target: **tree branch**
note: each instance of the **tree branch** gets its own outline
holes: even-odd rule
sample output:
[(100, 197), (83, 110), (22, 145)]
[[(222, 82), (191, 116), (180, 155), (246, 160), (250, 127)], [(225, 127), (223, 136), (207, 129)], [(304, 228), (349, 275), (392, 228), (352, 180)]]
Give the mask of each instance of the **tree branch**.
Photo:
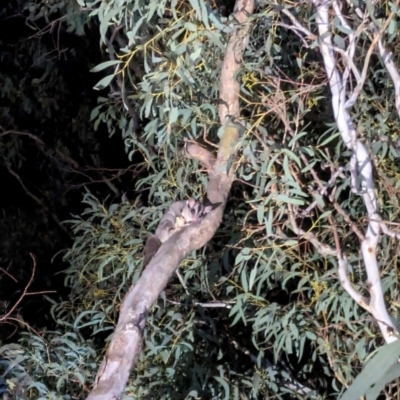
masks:
[[(369, 222), (365, 236), (361, 243), (361, 251), (368, 277), (368, 289), (371, 297), (367, 302), (347, 284), (347, 258), (338, 248), (339, 273), (342, 285), (352, 297), (375, 317), (384, 338), (387, 344), (397, 340), (396, 334), (397, 331), (386, 309), (376, 253), (380, 234), (382, 220), (378, 212), (378, 204), (374, 187), (372, 163), (368, 152), (365, 146), (357, 137), (357, 133), (348, 110), (350, 100), (346, 100), (346, 89), (343, 82), (343, 77), (337, 67), (337, 61), (331, 48), (332, 44), (332, 35), (329, 29), (329, 0), (313, 0), (317, 15), (316, 20), (320, 37), (320, 47), (332, 94), (332, 103), (335, 119), (343, 141), (347, 147), (353, 152), (350, 162), (350, 169), (352, 180), (353, 191), (362, 196), (369, 218)], [(379, 41), (375, 38), (370, 49)]]
[[(242, 56), (245, 49), (245, 39), (249, 30), (248, 16), (252, 14), (254, 7), (254, 0), (237, 0), (235, 10), (235, 16), (239, 23), (233, 31), (228, 43), (221, 73), (219, 119), (224, 125), (217, 157), (214, 165), (209, 165), (209, 184), (207, 190), (207, 196), (212, 203), (223, 203), (203, 219), (194, 223), (173, 235), (164, 243), (143, 272), (140, 278), (127, 294), (121, 306), (119, 319), (114, 334), (95, 379), (93, 391), (88, 395), (88, 400), (109, 399), (117, 399), (121, 398), (133, 366), (134, 366), (142, 348), (143, 333), (148, 315), (152, 306), (183, 259), (192, 251), (203, 247), (213, 236), (222, 220), (223, 212), (234, 177), (234, 170), (232, 160), (235, 155), (236, 144), (239, 139), (240, 128), (227, 119), (228, 115), (236, 119), (240, 117), (239, 108), (239, 84), (236, 80), (236, 75), (241, 65)], [(207, 150), (203, 149), (200, 155), (210, 161), (214, 156), (206, 154)], [(200, 154), (194, 151), (189, 154), (195, 158)]]

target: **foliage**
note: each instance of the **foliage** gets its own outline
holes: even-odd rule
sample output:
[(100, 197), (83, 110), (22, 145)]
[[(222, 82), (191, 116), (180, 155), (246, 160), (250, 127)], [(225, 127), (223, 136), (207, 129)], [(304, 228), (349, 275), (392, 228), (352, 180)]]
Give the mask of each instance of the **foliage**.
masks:
[[(303, 235), (295, 233), (294, 226), (314, 235), (320, 242), (334, 247), (332, 219), (349, 258), (351, 279), (356, 288), (362, 290), (365, 277), (357, 238), (350, 224), (362, 231), (366, 225), (364, 206), (359, 196), (351, 192), (350, 178), (346, 170), (338, 176), (324, 197), (317, 192), (351, 157), (339, 136), (332, 113), (326, 75), (316, 45), (309, 46), (287, 26), (291, 22), (282, 9), (292, 12), (307, 29), (315, 30), (314, 10), (305, 3), (284, 3), (279, 7), (269, 2), (260, 2), (252, 20), (253, 28), (240, 75), (244, 134), (238, 146), (237, 181), (231, 194), (221, 228), (213, 240), (201, 251), (188, 257), (180, 266), (189, 292), (174, 277), (155, 306), (146, 326), (144, 349), (126, 391), (130, 398), (182, 399), (187, 398), (306, 398), (285, 384), (290, 377), (315, 390), (315, 398), (337, 398), (350, 385), (372, 352), (383, 344), (375, 321), (348, 296), (338, 281), (336, 258), (322, 256)], [(53, 303), (52, 314), (67, 338), (72, 330), (92, 338), (101, 346), (113, 329), (122, 297), (140, 274), (141, 245), (148, 231), (153, 231), (167, 204), (177, 198), (203, 195), (207, 180), (198, 165), (177, 156), (184, 138), (217, 142), (218, 129), (217, 114), (220, 65), (233, 20), (224, 16), (218, 4), (199, 0), (162, 2), (99, 1), (87, 2), (93, 19), (98, 19), (101, 40), (111, 58), (93, 69), (99, 73), (97, 88), (110, 87), (110, 96), (100, 95), (91, 116), (95, 129), (106, 126), (110, 134), (121, 133), (129, 159), (142, 155), (148, 174), (135, 182), (137, 190), (147, 190), (151, 205), (136, 201), (133, 205), (100, 199), (88, 192), (84, 196), (85, 211), (69, 220), (75, 242), (64, 257), (70, 266), (65, 273), (65, 283), (71, 291), (69, 299)], [(393, 144), (399, 133), (399, 118), (394, 112), (394, 90), (379, 59), (373, 55), (364, 89), (351, 114), (358, 130), (373, 155), (376, 184), (384, 220), (397, 221), (399, 213), (399, 179), (398, 154)], [(397, 245), (395, 239), (384, 236), (379, 251), (382, 282), (391, 314), (397, 319), (399, 291)], [(357, 51), (362, 61), (372, 39), (366, 34), (359, 37)], [(77, 365), (84, 379), (77, 381), (84, 387), (94, 375), (87, 366)], [(399, 52), (395, 35), (388, 32), (386, 38), (397, 61)], [(30, 363), (26, 368), (38, 383), (42, 374)], [(383, 3), (377, 11), (385, 18), (389, 4)], [(359, 20), (350, 8), (348, 16), (356, 26)], [(386, 386), (387, 393), (394, 397), (396, 385)], [(341, 46), (341, 32), (338, 26), (336, 45)], [(88, 346), (78, 353), (92, 357)], [(318, 205), (309, 212), (304, 212), (313, 201)], [(212, 302), (219, 302), (226, 307), (209, 307)], [(68, 394), (76, 388), (70, 378)], [(43, 383), (52, 388), (56, 384), (49, 379)], [(80, 343), (80, 335), (71, 340)]]
[(92, 342), (86, 342), (79, 334), (70, 332), (65, 333), (57, 332), (47, 332), (43, 337), (30, 333), (23, 334), (18, 345), (14, 344), (4, 345), (0, 349), (2, 377), (6, 380), (8, 388), (18, 399), (33, 398), (40, 400), (48, 399), (67, 400), (72, 399), (71, 393), (78, 395), (87, 380), (94, 375), (96, 370), (95, 354)]

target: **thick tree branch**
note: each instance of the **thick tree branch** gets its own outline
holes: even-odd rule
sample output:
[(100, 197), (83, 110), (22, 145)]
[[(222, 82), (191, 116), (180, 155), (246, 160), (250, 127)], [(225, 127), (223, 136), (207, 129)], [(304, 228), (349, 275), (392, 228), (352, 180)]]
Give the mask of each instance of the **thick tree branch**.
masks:
[[(140, 278), (127, 294), (121, 306), (119, 319), (111, 342), (97, 374), (92, 392), (88, 396), (89, 400), (120, 399), (122, 395), (132, 369), (142, 349), (143, 333), (148, 314), (152, 306), (164, 288), (184, 257), (194, 250), (201, 248), (212, 238), (222, 219), (223, 212), (234, 177), (233, 160), (239, 136), (240, 128), (225, 118), (229, 115), (235, 119), (239, 118), (239, 84), (236, 80), (236, 76), (241, 64), (242, 56), (245, 49), (245, 39), (248, 33), (249, 26), (247, 22), (248, 16), (252, 14), (255, 3), (251, 0), (238, 0), (235, 9), (235, 16), (239, 23), (233, 32), (228, 43), (221, 73), (219, 117), (224, 126), (217, 157), (214, 163), (207, 162), (209, 177), (209, 184), (207, 190), (207, 197), (214, 203), (219, 202), (223, 203), (203, 219), (187, 227), (173, 235), (164, 243), (148, 265)], [(197, 151), (193, 147), (190, 156), (195, 158), (199, 157), (200, 161), (213, 160), (213, 156), (205, 154), (206, 150)]]

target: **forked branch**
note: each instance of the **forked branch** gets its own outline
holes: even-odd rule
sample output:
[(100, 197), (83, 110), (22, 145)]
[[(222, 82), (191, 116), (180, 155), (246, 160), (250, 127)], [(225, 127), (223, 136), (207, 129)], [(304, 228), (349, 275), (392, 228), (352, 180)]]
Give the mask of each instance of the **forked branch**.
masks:
[[(379, 213), (374, 184), (372, 163), (367, 149), (357, 136), (357, 133), (348, 110), (349, 104), (344, 85), (345, 80), (337, 67), (337, 62), (332, 46), (332, 35), (330, 30), (329, 11), (330, 0), (313, 0), (317, 15), (317, 22), (320, 40), (320, 47), (327, 74), (332, 95), (332, 103), (335, 120), (344, 143), (352, 152), (350, 163), (350, 171), (352, 179), (352, 190), (363, 198), (369, 221), (365, 236), (361, 242), (361, 251), (368, 278), (368, 289), (371, 297), (367, 300), (357, 292), (347, 278), (347, 259), (344, 253), (340, 250), (339, 243), (337, 244), (338, 250), (339, 274), (342, 285), (351, 296), (374, 316), (387, 343), (395, 341), (397, 332), (388, 313), (385, 305), (376, 251), (379, 242), (382, 220)], [(338, 17), (342, 17), (340, 7), (335, 7), (334, 12), (339, 13)], [(371, 46), (378, 41), (376, 37)], [(348, 54), (352, 54), (351, 45)]]

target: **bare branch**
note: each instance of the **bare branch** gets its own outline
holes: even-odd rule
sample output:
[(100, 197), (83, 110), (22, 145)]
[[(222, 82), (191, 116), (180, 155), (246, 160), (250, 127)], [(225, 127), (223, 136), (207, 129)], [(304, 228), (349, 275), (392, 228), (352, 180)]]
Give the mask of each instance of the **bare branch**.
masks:
[(15, 310), (21, 302), (25, 296), (29, 294), (28, 290), (34, 279), (35, 274), (36, 270), (36, 260), (33, 254), (31, 252), (30, 255), (33, 261), (32, 273), (30, 278), (26, 286), (25, 287), (23, 292), (19, 298), (16, 302), (12, 307), (8, 313), (0, 317), (0, 322), (6, 321)]
[(55, 213), (50, 211), (46, 204), (44, 202), (31, 192), (28, 189), (23, 182), (21, 178), (16, 172), (12, 170), (9, 164), (7, 162), (6, 166), (10, 174), (16, 178), (28, 196), (29, 196), (36, 202), (47, 212), (51, 215), (54, 220), (58, 225), (65, 233), (69, 234), (67, 230), (62, 224)]
[(352, 285), (348, 276), (348, 262), (347, 257), (343, 255), (344, 256), (338, 257), (338, 273), (341, 284), (348, 294), (352, 297), (354, 301), (367, 311), (372, 313), (372, 309), (368, 306), (368, 299), (360, 294)]
[(311, 232), (307, 232), (303, 230), (297, 225), (292, 205), (288, 204), (289, 210), (289, 218), (293, 232), (309, 241), (316, 249), (322, 256), (336, 255), (336, 251), (329, 246), (320, 242), (315, 235)]
[[(6, 130), (8, 131), (3, 131), (0, 135), (0, 137), (3, 136), (11, 134), (16, 135), (24, 135), (29, 137), (35, 141), (39, 146), (42, 150), (45, 145), (43, 141), (37, 136), (31, 133), (27, 132), (22, 132), (14, 130)], [(0, 130), (4, 130), (1, 128), (0, 126)]]
[[(15, 282), (17, 282), (19, 281), (6, 270), (0, 267), (0, 271), (1, 271), (5, 274), (11, 279)], [(10, 261), (10, 263), (7, 269), (10, 267), (11, 263)]]
[[(342, 174), (344, 168), (340, 167), (331, 177), (325, 186), (322, 187), (318, 192), (321, 196), (326, 194), (328, 188), (332, 186), (335, 182), (338, 176)], [(317, 203), (316, 199), (314, 202), (309, 205), (306, 209), (301, 212), (301, 215), (305, 217), (306, 216), (310, 213), (312, 209), (314, 209), (317, 204)]]
[[(378, 207), (373, 180), (373, 172), (372, 163), (368, 152), (363, 143), (359, 140), (350, 115), (348, 111), (349, 101), (346, 102), (346, 89), (343, 85), (343, 79), (339, 72), (333, 51), (331, 50), (332, 42), (332, 37), (329, 27), (329, 0), (313, 0), (317, 13), (317, 22), (320, 38), (320, 47), (332, 94), (332, 103), (334, 114), (340, 133), (345, 144), (353, 153), (350, 162), (350, 170), (352, 177), (353, 185), (362, 197), (370, 219), (364, 240), (361, 241), (361, 251), (367, 272), (370, 297), (369, 305), (348, 283), (347, 272), (347, 259), (339, 250), (339, 244), (337, 244), (338, 251), (339, 271), (341, 282), (346, 291), (361, 305), (369, 311), (376, 319), (384, 338), (387, 343), (397, 340), (395, 335), (397, 331), (390, 318), (385, 305), (378, 264), (376, 256), (376, 251), (379, 239), (381, 217), (378, 213)], [(368, 52), (367, 59), (370, 54), (377, 39), (375, 39)], [(363, 65), (365, 71), (368, 62)]]
[[(346, 103), (346, 109), (349, 109), (354, 104), (358, 97), (361, 91), (366, 79), (369, 62), (371, 56), (376, 45), (380, 40), (383, 33), (387, 28), (390, 22), (395, 15), (393, 10), (389, 15), (379, 32), (376, 32), (375, 36), (369, 48), (366, 56), (362, 73), (357, 85), (353, 92), (353, 93)], [(396, 10), (400, 2), (400, 0), (396, 0), (395, 6)], [(394, 80), (393, 76), (391, 75), (393, 80)], [(397, 108), (399, 112), (400, 108)], [(388, 68), (389, 74), (390, 72)]]
[(395, 103), (397, 112), (400, 118), (400, 75), (393, 60), (392, 52), (387, 51), (384, 47), (380, 38), (377, 33), (378, 41), (378, 46), (379, 52), (384, 64), (392, 79), (394, 85), (395, 91)]
[(226, 308), (231, 309), (233, 305), (225, 302), (204, 303), (196, 302), (195, 302), (194, 305), (199, 306), (203, 308)]
[(332, 4), (336, 15), (339, 19), (342, 25), (350, 31), (349, 36), (348, 34), (349, 40), (349, 46), (345, 56), (347, 64), (345, 70), (343, 74), (343, 85), (346, 86), (348, 78), (350, 74), (350, 66), (353, 73), (357, 81), (361, 80), (360, 74), (358, 70), (353, 63), (353, 59), (355, 52), (356, 39), (363, 29), (363, 22), (359, 26), (355, 34), (347, 21), (343, 16), (341, 10), (341, 6), (337, 0), (334, 0)]
[(386, 222), (380, 221), (377, 222), (379, 223), (383, 233), (390, 237), (395, 238), (399, 240), (400, 240), (400, 234), (399, 232), (395, 232), (389, 229), (385, 223)]

